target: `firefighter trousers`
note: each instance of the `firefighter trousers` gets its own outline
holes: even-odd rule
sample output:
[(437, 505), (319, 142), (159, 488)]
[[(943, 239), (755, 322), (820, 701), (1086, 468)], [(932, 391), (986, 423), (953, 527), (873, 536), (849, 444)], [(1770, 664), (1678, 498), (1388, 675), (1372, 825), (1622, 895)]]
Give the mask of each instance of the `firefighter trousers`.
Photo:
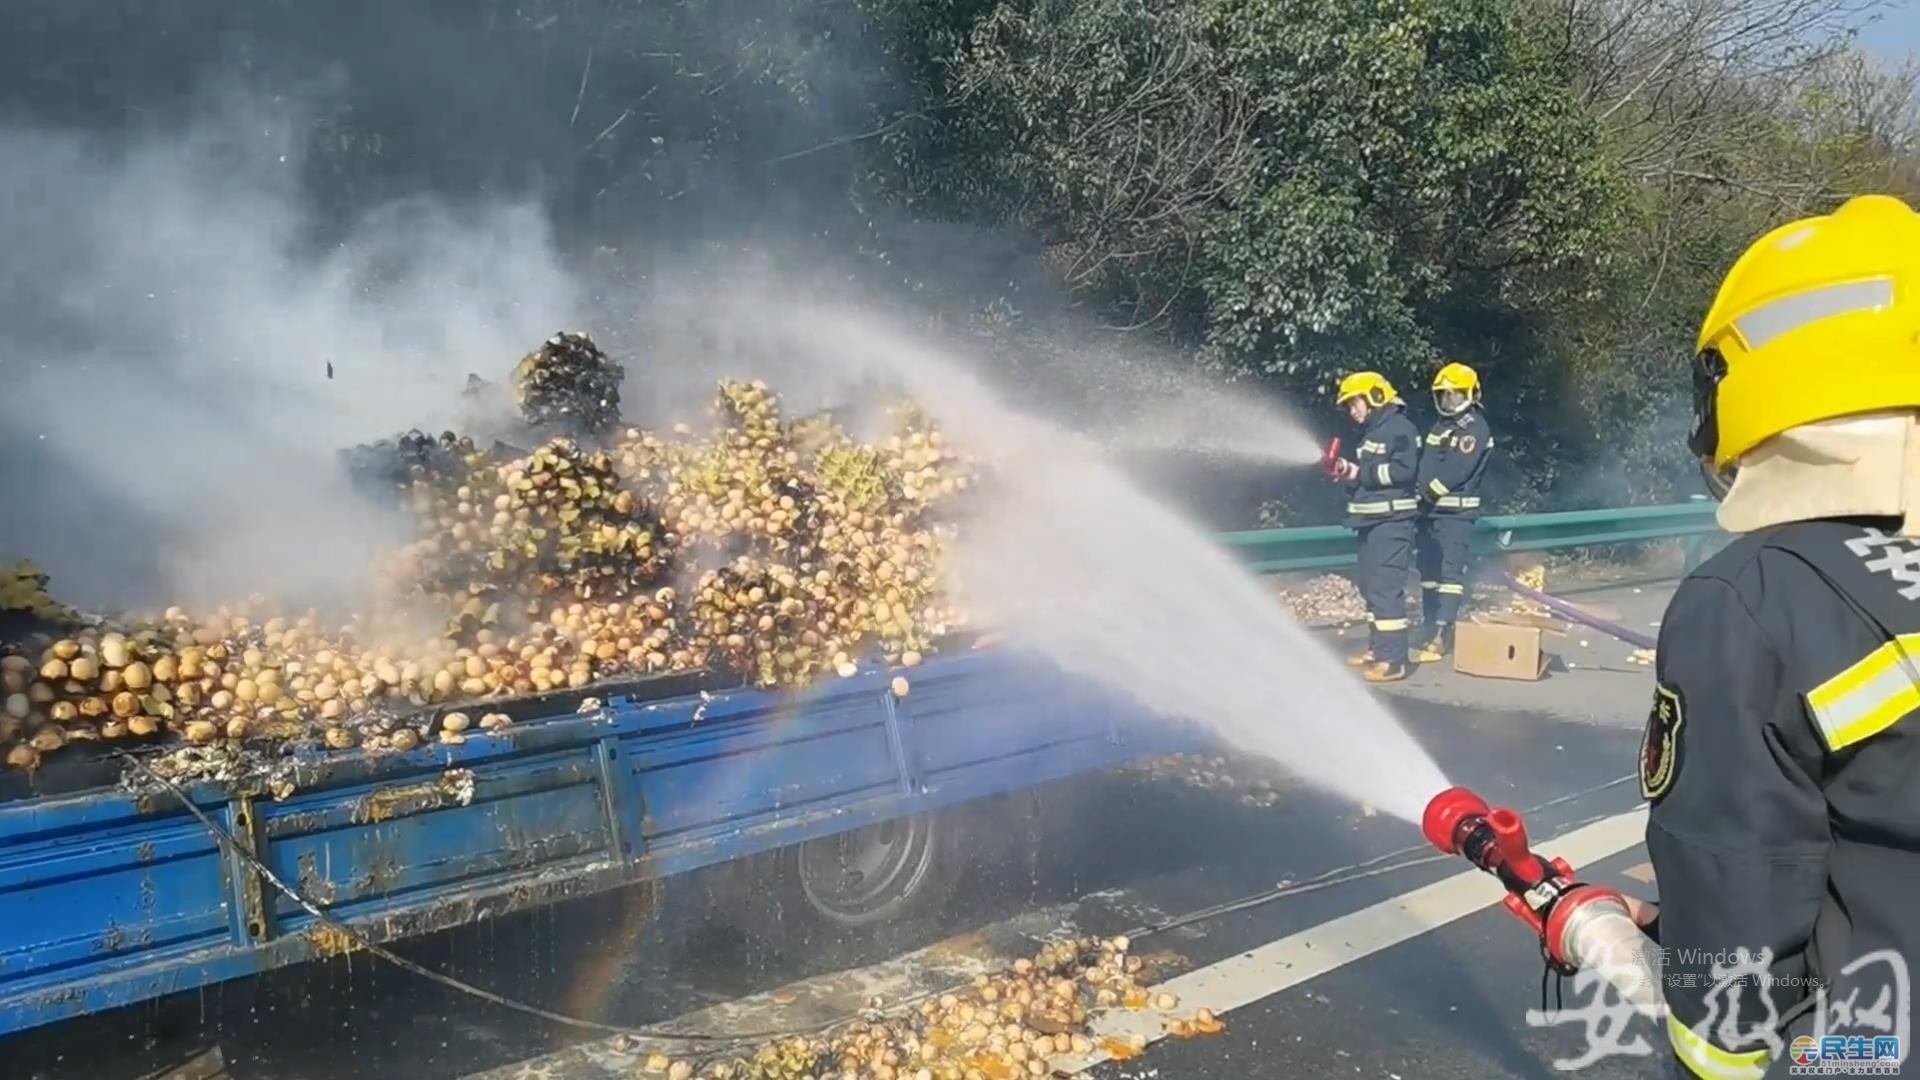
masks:
[(1427, 634), (1436, 638), (1450, 634), (1466, 592), (1466, 573), (1471, 539), (1475, 528), (1474, 521), (1459, 516), (1434, 514), (1423, 519), (1419, 537), (1417, 556), (1422, 592), (1422, 614)]
[(1413, 519), (1366, 526), (1360, 529), (1360, 588), (1369, 612), (1371, 626), (1369, 646), (1375, 660), (1398, 666), (1407, 663), (1409, 621), (1406, 610), (1405, 595), (1415, 542), (1416, 523)]

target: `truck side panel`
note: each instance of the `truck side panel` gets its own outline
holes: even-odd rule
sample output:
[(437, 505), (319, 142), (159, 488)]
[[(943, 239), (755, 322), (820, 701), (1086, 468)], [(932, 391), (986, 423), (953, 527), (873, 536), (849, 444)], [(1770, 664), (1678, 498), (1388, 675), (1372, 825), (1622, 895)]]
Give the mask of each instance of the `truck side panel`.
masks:
[[(466, 770), (426, 772), (409, 779), (301, 795), (280, 804), (254, 804), (266, 834), (262, 858), (275, 875), (334, 916), (348, 920), (462, 890), (467, 884), (595, 862), (616, 862), (601, 778), (589, 743), (573, 749), (479, 763)], [(314, 918), (280, 892), (268, 888), (271, 927), (280, 932), (299, 933), (316, 926)]]
[(676, 734), (623, 740), (626, 760), (645, 802), (644, 834), (648, 848), (667, 847), (689, 836), (745, 826), (782, 812), (800, 812), (854, 802), (898, 789), (898, 772), (888, 745), (887, 714), (880, 696), (870, 690), (854, 695), (823, 696), (804, 707), (715, 708), (699, 724)]
[[(919, 784), (931, 790), (987, 783), (1010, 770), (1027, 770), (1053, 779), (1080, 770), (1084, 761), (1109, 759), (1121, 743), (1123, 729), (1140, 727), (1134, 708), (1095, 691), (1091, 686), (1037, 670), (1003, 678), (973, 678), (964, 670), (941, 670), (916, 681), (910, 697), (902, 701), (904, 738), (910, 747), (909, 768)], [(1146, 732), (1134, 730), (1125, 732), (1138, 741)]]
[(0, 846), (0, 925), (11, 927), (0, 945), (0, 987), (22, 982), (57, 988), (126, 956), (178, 956), (231, 944), (227, 911), (228, 877), (218, 842), (186, 815), (153, 818), (125, 799), (114, 799), (112, 815), (97, 807), (83, 816), (54, 813), (33, 816), (45, 831)]
[[(893, 697), (882, 672), (836, 681), (794, 696), (740, 691), (651, 702), (614, 698), (596, 712), (515, 725), (501, 734), (379, 758), (319, 763), (298, 791), (281, 801), (196, 789), (195, 802), (278, 877), (316, 905), (377, 942), (398, 939), (727, 860), (1112, 765), (1183, 741), (1178, 729), (1153, 723), (1113, 695), (1004, 653), (972, 653), (915, 668), (907, 697)], [(105, 792), (0, 806), (0, 1034), (349, 949), (352, 943), (272, 887), (242, 856), (228, 852), (170, 796)]]

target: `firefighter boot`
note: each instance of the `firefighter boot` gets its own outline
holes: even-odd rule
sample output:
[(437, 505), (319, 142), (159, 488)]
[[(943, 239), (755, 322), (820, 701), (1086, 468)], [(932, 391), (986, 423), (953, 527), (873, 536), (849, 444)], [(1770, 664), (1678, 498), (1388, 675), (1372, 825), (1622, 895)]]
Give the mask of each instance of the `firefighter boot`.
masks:
[(1439, 623), (1430, 639), (1411, 654), (1410, 659), (1414, 662), (1422, 664), (1440, 662), (1452, 649), (1453, 628), (1451, 623)]
[(1358, 654), (1348, 657), (1345, 662), (1351, 667), (1358, 669), (1364, 669), (1377, 663), (1377, 659), (1370, 648)]
[(1362, 669), (1362, 676), (1368, 683), (1383, 683), (1404, 680), (1407, 676), (1408, 670), (1405, 664), (1393, 664), (1383, 661), (1377, 661)]

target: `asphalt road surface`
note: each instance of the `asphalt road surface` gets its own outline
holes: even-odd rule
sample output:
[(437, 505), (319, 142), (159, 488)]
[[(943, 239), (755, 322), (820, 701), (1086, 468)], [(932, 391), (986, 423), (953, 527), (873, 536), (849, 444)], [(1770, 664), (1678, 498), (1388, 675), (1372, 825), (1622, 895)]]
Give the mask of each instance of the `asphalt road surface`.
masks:
[[(1214, 1006), (1227, 1032), (1188, 1040), (1164, 1038), (1156, 1018), (1132, 1016), (1154, 1040), (1145, 1053), (1124, 1061), (1055, 1062), (1063, 1072), (1109, 1080), (1360, 1076), (1396, 1080), (1551, 1076), (1592, 1049), (1582, 1022), (1541, 1017), (1543, 967), (1533, 938), (1496, 904), (1497, 888), (1462, 862), (1432, 856), (1412, 823), (1325, 796), (1263, 762), (1224, 760), (1071, 781), (949, 817), (970, 858), (944, 903), (911, 922), (864, 935), (827, 934), (774, 911), (757, 927), (716, 920), (707, 879), (671, 880), (658, 890), (598, 898), (410, 944), (407, 954), (438, 971), (547, 1008), (612, 1024), (737, 1031), (792, 1028), (949, 982), (1032, 949), (1047, 936), (1141, 931), (1288, 883), (1316, 883), (1266, 903), (1134, 937), (1187, 1007)], [(202, 1057), (220, 1068), (179, 1075), (313, 1080), (373, 1076), (577, 1079), (631, 1072), (616, 1043), (446, 990), (363, 955), (283, 971), (0, 1041), (6, 1077), (132, 1080)], [(1561, 836), (1586, 876), (1650, 897), (1633, 763), (1652, 688), (1649, 670), (1626, 661), (1633, 647), (1576, 628), (1546, 641), (1557, 660), (1543, 681), (1499, 683), (1432, 669), (1386, 691), (1387, 702), (1453, 781), (1528, 814), (1530, 833), (1549, 855)], [(1616, 1050), (1577, 1074), (1603, 1078), (1656, 1075), (1662, 1039), (1650, 1020), (1634, 1017), (1616, 1036)], [(1649, 633), (1665, 597), (1659, 585), (1626, 583), (1580, 599)], [(1564, 1007), (1583, 1003), (1569, 983)]]

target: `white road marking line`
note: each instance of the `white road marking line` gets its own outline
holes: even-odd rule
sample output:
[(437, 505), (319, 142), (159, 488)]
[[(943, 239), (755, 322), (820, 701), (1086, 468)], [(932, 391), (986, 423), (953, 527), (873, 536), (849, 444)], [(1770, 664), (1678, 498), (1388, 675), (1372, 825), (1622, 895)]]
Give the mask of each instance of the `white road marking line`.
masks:
[[(1469, 870), (1155, 985), (1150, 993), (1172, 992), (1181, 1000), (1171, 1015), (1148, 1010), (1116, 1011), (1096, 1017), (1090, 1027), (1094, 1040), (1140, 1033), (1151, 1043), (1166, 1038), (1165, 1020), (1189, 1017), (1202, 1007), (1222, 1016), (1352, 962), (1448, 924), (1498, 902), (1503, 893), (1496, 880), (1477, 870)], [(1073, 937), (1080, 904), (1107, 894), (1095, 894), (1075, 902), (1040, 909), (864, 969), (833, 973), (702, 1009), (656, 1026), (658, 1032), (749, 1030), (796, 1025), (857, 1011), (871, 994), (892, 1002), (937, 985), (956, 982), (1011, 961), (993, 940)], [(466, 1080), (499, 1080), (564, 1076), (574, 1080), (629, 1076), (651, 1050), (685, 1054), (686, 1044), (599, 1039), (469, 1076)], [(1644, 839), (1645, 807), (1589, 825), (1535, 846), (1544, 853), (1565, 857), (1576, 869), (1630, 848)], [(1052, 1070), (1079, 1073), (1111, 1058), (1098, 1048), (1092, 1056), (1058, 1055), (1048, 1062)]]
[[(1166, 1021), (1190, 1017), (1204, 1007), (1221, 1016), (1499, 903), (1505, 892), (1491, 875), (1471, 869), (1277, 940), (1240, 955), (1196, 969), (1150, 988), (1151, 993), (1173, 992), (1180, 1001), (1171, 1015), (1148, 1010), (1116, 1011), (1100, 1015), (1091, 1025), (1096, 1051), (1088, 1056), (1063, 1055), (1049, 1061), (1055, 1071), (1077, 1074), (1112, 1058), (1098, 1046), (1103, 1038), (1125, 1040), (1136, 1033), (1151, 1043), (1167, 1037)], [(1643, 843), (1648, 812), (1644, 806), (1533, 845), (1544, 854), (1563, 857), (1577, 869)]]
[(1624, 870), (1623, 875), (1643, 883), (1653, 883), (1655, 875), (1651, 862), (1644, 862)]

